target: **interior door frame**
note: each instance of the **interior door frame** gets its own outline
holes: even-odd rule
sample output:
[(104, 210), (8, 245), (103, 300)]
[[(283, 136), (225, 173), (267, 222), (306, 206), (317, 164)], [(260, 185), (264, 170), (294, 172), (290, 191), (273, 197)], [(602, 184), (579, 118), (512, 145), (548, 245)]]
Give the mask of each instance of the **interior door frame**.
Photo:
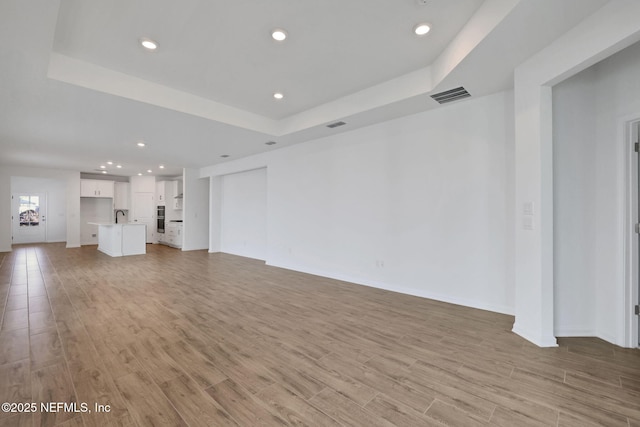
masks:
[(635, 348), (640, 347), (640, 321), (634, 310), (635, 305), (640, 304), (640, 235), (636, 231), (636, 224), (640, 223), (640, 165), (640, 153), (635, 153), (635, 144), (638, 140), (638, 136), (640, 124), (640, 112), (620, 119), (619, 125), (620, 136), (619, 140), (623, 142), (621, 153), (623, 157), (622, 163), (624, 167), (624, 201), (625, 205), (623, 227), (625, 245), (624, 250), (624, 276), (625, 280), (623, 297), (624, 305), (623, 309), (624, 317), (624, 347)]
[[(12, 198), (11, 203), (11, 216), (12, 220), (11, 222), (12, 244), (42, 243), (46, 243), (48, 238), (46, 217), (48, 208), (47, 204), (48, 202), (48, 195), (46, 191), (41, 191), (25, 192), (23, 191), (10, 194)], [(38, 227), (42, 235), (42, 240), (38, 239), (34, 241), (24, 241), (16, 242), (16, 236), (20, 230), (19, 221), (20, 221), (18, 211), (19, 201), (19, 197), (24, 195), (35, 196), (40, 196), (40, 204), (39, 202), (41, 216)]]

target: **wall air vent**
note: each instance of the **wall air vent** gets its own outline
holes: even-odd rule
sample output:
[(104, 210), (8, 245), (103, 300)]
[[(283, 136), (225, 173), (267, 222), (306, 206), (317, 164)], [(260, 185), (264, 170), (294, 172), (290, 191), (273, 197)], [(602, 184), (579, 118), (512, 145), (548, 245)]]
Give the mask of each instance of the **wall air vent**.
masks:
[(345, 125), (346, 123), (342, 121), (340, 121), (332, 123), (326, 126), (329, 128), (333, 128), (332, 129), (337, 127)]
[(277, 143), (274, 141), (269, 141), (264, 144), (268, 145), (274, 145)]
[(472, 96), (462, 86), (457, 88), (453, 89), (432, 95), (431, 96), (434, 100), (441, 104), (452, 102), (461, 99), (466, 98)]

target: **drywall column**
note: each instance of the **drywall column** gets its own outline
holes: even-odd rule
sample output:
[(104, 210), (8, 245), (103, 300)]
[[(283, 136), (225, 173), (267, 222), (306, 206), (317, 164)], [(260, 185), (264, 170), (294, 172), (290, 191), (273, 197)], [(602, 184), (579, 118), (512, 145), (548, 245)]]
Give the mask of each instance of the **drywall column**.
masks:
[(210, 194), (209, 198), (210, 202), (209, 209), (210, 214), (209, 233), (209, 248), (208, 252), (213, 253), (220, 252), (221, 250), (222, 209), (222, 182), (223, 178), (220, 176), (210, 176)]
[(513, 331), (540, 346), (555, 346), (556, 342), (553, 332), (553, 203), (552, 158), (551, 87), (620, 50), (640, 40), (640, 2), (623, 1), (609, 3), (520, 66), (515, 70), (516, 196), (516, 282), (515, 311), (516, 319)]
[(515, 99), (516, 135), (515, 157), (516, 167), (516, 290), (515, 298), (516, 318), (513, 331), (540, 346), (557, 346), (556, 340), (553, 334), (553, 200), (552, 161), (552, 104), (551, 87), (545, 86), (519, 84)]

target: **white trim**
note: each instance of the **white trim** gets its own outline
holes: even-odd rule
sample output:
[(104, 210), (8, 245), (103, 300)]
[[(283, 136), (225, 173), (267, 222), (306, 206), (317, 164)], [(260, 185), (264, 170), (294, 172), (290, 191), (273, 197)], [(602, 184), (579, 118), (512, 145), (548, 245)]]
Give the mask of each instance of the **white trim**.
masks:
[(546, 336), (548, 337), (536, 336), (535, 334), (531, 334), (529, 331), (524, 328), (522, 328), (516, 318), (516, 321), (512, 329), (512, 332), (518, 335), (536, 345), (540, 347), (558, 347), (557, 340), (555, 336)]
[(562, 328), (554, 331), (554, 335), (557, 337), (597, 337), (598, 335), (595, 330), (591, 329), (577, 328)]
[(492, 304), (488, 304), (474, 300), (449, 296), (431, 292), (419, 289), (392, 285), (391, 284), (377, 281), (364, 281), (360, 278), (342, 274), (304, 267), (296, 266), (292, 264), (272, 262), (267, 260), (266, 265), (319, 276), (351, 283), (357, 285), (370, 287), (413, 296), (430, 299), (452, 304), (509, 315), (514, 315), (514, 308), (506, 306)]
[(635, 232), (635, 218), (638, 218), (638, 166), (634, 155), (625, 155), (634, 152), (633, 130), (632, 126), (640, 120), (640, 112), (618, 118), (618, 140), (622, 144), (622, 148), (619, 162), (624, 191), (623, 202), (623, 214), (620, 233), (623, 233), (624, 255), (621, 266), (624, 279), (624, 284), (621, 290), (623, 294), (621, 299), (623, 303), (621, 321), (622, 340), (613, 340), (624, 347), (633, 348), (638, 347), (639, 334), (637, 318), (633, 311), (633, 306), (638, 303), (639, 296), (638, 291), (640, 248)]

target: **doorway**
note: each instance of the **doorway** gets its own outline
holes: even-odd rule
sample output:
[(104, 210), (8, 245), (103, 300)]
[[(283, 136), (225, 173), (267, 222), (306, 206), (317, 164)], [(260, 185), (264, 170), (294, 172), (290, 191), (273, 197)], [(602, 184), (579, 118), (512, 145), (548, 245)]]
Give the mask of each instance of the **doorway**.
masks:
[[(631, 316), (635, 316), (635, 320), (632, 320), (631, 330), (636, 339), (636, 346), (640, 347), (640, 314), (639, 310), (640, 306), (640, 213), (640, 120), (631, 124), (631, 141), (635, 151), (633, 170), (635, 188), (633, 190), (631, 199), (633, 204), (633, 215), (635, 226), (632, 248), (633, 258), (633, 283), (630, 294), (630, 299), (634, 306), (634, 310)], [(633, 332), (635, 326), (635, 335)]]
[(12, 243), (16, 244), (27, 243), (35, 243), (46, 242), (47, 237), (46, 226), (46, 212), (47, 202), (46, 193), (17, 193), (12, 195), (12, 211), (13, 239)]

